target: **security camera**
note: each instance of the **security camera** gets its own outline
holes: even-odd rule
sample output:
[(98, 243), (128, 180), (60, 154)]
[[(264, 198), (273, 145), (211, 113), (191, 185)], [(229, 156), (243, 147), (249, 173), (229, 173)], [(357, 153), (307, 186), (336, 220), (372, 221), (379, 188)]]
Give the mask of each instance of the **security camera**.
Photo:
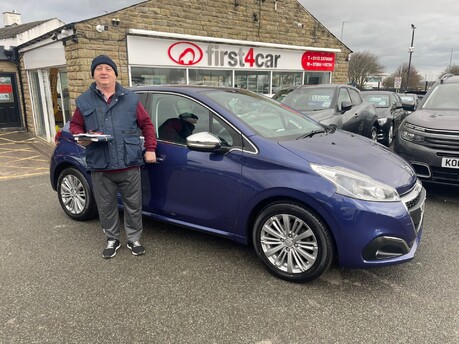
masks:
[(58, 37), (56, 33), (53, 33), (51, 37), (52, 40), (55, 41), (59, 38)]
[(112, 26), (114, 27), (118, 27), (120, 23), (120, 19), (118, 18), (113, 18), (112, 21)]

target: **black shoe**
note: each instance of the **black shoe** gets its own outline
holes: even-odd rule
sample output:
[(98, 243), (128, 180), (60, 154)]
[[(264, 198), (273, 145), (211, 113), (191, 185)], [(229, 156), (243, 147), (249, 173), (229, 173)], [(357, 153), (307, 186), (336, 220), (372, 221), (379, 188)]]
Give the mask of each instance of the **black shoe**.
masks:
[(137, 256), (139, 255), (143, 255), (145, 252), (145, 248), (141, 245), (139, 241), (135, 241), (137, 242), (129, 242), (128, 241), (127, 246), (132, 252), (132, 254)]
[(115, 239), (107, 240), (107, 245), (103, 252), (103, 258), (111, 258), (115, 256), (117, 251), (120, 247), (121, 245), (119, 240)]

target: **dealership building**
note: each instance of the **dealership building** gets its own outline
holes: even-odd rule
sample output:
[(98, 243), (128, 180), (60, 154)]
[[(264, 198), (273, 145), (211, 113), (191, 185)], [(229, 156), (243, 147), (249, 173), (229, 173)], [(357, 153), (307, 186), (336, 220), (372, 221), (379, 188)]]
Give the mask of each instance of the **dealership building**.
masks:
[[(58, 25), (53, 21), (51, 30), (13, 46), (5, 44), (4, 29), (0, 29), (0, 128), (20, 127), (51, 143), (57, 129), (70, 119), (75, 106), (75, 98), (87, 89), (92, 80), (90, 71), (91, 59), (100, 54), (108, 55), (118, 64), (118, 81), (125, 86), (176, 84), (206, 85), (244, 88), (262, 94), (271, 95), (281, 88), (299, 84), (338, 83), (347, 83), (348, 62), (351, 50), (331, 33), (296, 0), (183, 0), (179, 1), (163, 0), (150, 0), (100, 16), (72, 23)], [(16, 24), (17, 30), (27, 24)]]

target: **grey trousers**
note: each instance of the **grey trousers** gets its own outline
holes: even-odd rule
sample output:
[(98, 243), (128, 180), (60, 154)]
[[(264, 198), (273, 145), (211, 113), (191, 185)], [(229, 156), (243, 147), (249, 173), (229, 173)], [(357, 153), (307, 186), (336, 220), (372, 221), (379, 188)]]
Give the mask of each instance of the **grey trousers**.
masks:
[(115, 172), (107, 172), (99, 171), (91, 173), (93, 184), (93, 189), (96, 202), (98, 208), (100, 223), (107, 239), (120, 239), (120, 229), (119, 212), (117, 198), (117, 192), (120, 192), (124, 208), (124, 224), (127, 240), (131, 242), (139, 241), (143, 230), (142, 215), (142, 202), (141, 179), (140, 168), (132, 168), (126, 170)]

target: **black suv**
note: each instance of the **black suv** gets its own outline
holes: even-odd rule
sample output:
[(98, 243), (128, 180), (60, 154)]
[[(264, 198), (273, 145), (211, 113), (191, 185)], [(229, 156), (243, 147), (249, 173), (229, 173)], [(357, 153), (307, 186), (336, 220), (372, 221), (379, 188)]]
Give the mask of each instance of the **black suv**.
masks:
[(418, 176), (425, 181), (436, 183), (459, 185), (459, 77), (449, 74), (444, 76), (438, 81), (434, 85), (420, 102), (416, 110), (403, 121), (400, 127), (399, 132), (394, 141), (394, 151), (407, 160), (414, 168)]

